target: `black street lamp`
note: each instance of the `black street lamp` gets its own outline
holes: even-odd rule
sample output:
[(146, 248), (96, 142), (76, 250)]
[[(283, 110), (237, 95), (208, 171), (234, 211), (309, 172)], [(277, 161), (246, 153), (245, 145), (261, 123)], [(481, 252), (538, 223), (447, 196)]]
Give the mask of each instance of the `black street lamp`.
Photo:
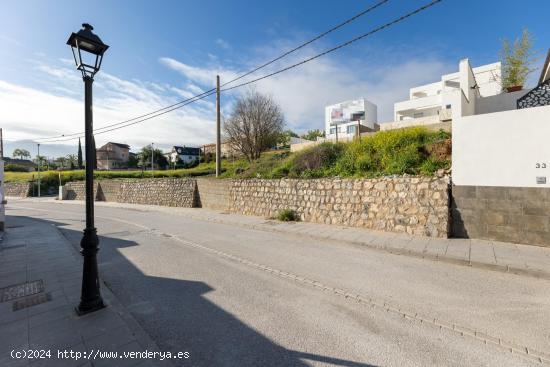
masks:
[(93, 141), (92, 91), (93, 76), (99, 71), (104, 52), (110, 47), (103, 43), (99, 37), (92, 32), (93, 27), (85, 23), (80, 31), (71, 34), (67, 44), (71, 46), (77, 69), (81, 71), (85, 87), (85, 145), (86, 167), (86, 226), (81, 243), (81, 252), (84, 258), (81, 297), (80, 303), (76, 310), (79, 315), (89, 313), (105, 307), (100, 291), (97, 260), (97, 255), (99, 242), (94, 224), (94, 207), (93, 176), (95, 152)]

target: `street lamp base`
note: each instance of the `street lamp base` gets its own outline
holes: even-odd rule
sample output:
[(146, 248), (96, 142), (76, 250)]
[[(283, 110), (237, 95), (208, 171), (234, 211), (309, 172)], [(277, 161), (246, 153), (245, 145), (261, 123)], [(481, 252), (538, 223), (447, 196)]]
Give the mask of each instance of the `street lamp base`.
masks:
[(75, 307), (75, 310), (78, 316), (80, 316), (97, 311), (106, 307), (101, 297), (99, 299), (92, 303), (86, 304), (80, 303), (78, 307)]

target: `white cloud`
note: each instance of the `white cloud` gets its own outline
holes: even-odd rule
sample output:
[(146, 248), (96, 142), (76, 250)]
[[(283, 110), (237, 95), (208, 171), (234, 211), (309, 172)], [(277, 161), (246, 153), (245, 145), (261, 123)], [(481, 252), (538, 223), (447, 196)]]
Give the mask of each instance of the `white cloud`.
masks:
[(231, 48), (230, 44), (226, 41), (220, 38), (217, 38), (215, 42), (220, 48), (225, 49), (229, 49)]
[[(39, 70), (51, 78), (49, 92), (26, 87), (0, 80), (0, 125), (4, 130), (4, 135), (12, 140), (29, 139), (75, 133), (83, 131), (83, 113), (82, 80), (78, 77), (74, 80), (66, 78), (68, 70), (51, 68), (40, 66)], [(188, 106), (147, 121), (119, 130), (97, 135), (96, 140), (98, 146), (108, 141), (129, 143), (135, 151), (148, 143), (153, 142), (166, 149), (171, 145), (198, 145), (208, 143), (214, 140), (214, 120), (215, 116), (212, 102), (204, 100), (198, 103)], [(181, 100), (183, 95), (192, 95), (191, 89), (196, 90), (196, 86), (187, 91), (173, 87), (166, 87), (134, 80), (128, 81), (106, 73), (96, 76), (94, 84), (94, 124), (96, 128), (144, 114)], [(74, 145), (77, 141), (55, 142), (55, 144)], [(79, 91), (75, 96), (73, 90)]]
[[(383, 122), (392, 119), (394, 102), (407, 98), (409, 88), (424, 83), (435, 81), (444, 73), (454, 71), (458, 64), (450, 64), (432, 56), (426, 59), (384, 58), (385, 64), (374, 64), (368, 60), (350, 60), (330, 55), (254, 84), (254, 88), (260, 92), (270, 94), (281, 106), (285, 115), (288, 127), (300, 132), (311, 128), (324, 128), (324, 105), (363, 96), (378, 105), (378, 120)], [(212, 59), (210, 64), (197, 66), (167, 57), (160, 58), (158, 62), (182, 75), (181, 81), (171, 84), (125, 79), (103, 72), (97, 75), (94, 85), (94, 119), (96, 128), (132, 118), (166, 106), (200, 93), (215, 86), (215, 76), (220, 75), (223, 83), (281, 53), (287, 43), (283, 40), (275, 43), (277, 47), (270, 49), (263, 47), (253, 53), (262, 57), (252, 58), (241, 69), (222, 67), (218, 61)], [(34, 67), (43, 77), (37, 86), (30, 88), (0, 80), (0, 124), (4, 129), (4, 135), (14, 139), (30, 139), (40, 136), (52, 136), (64, 133), (82, 132), (83, 128), (83, 82), (66, 59), (60, 68), (38, 63)], [(98, 146), (110, 140), (130, 144), (134, 150), (153, 142), (164, 148), (177, 144), (198, 145), (214, 141), (215, 97), (211, 97), (137, 125), (96, 136)], [(301, 60), (318, 51), (312, 48), (282, 60), (237, 82), (250, 80)], [(225, 117), (230, 114), (233, 97), (242, 94), (247, 88), (222, 93), (222, 110)], [(62, 144), (75, 144), (74, 140)]]
[[(389, 61), (382, 65), (370, 65), (368, 61), (345, 60), (328, 57), (319, 59), (251, 85), (258, 91), (272, 95), (282, 107), (289, 127), (298, 130), (304, 130), (314, 128), (324, 128), (324, 106), (346, 100), (364, 97), (378, 105), (378, 122), (386, 122), (393, 118), (393, 103), (408, 98), (408, 91), (411, 87), (438, 80), (441, 75), (458, 67), (433, 57), (425, 59), (407, 59), (396, 62)], [(224, 69), (217, 65), (203, 67), (191, 66), (174, 59), (162, 58), (161, 62), (182, 75), (192, 82), (210, 87), (213, 75), (220, 74), (222, 83), (243, 74), (245, 70)], [(289, 57), (230, 85), (235, 85), (244, 81), (251, 80), (302, 60), (316, 52), (311, 48), (305, 55)], [(270, 57), (264, 48), (261, 60), (250, 63), (249, 68), (261, 64)], [(235, 89), (231, 94), (242, 94), (247, 88)], [(224, 110), (231, 110), (225, 105)], [(228, 98), (223, 98), (222, 102)]]

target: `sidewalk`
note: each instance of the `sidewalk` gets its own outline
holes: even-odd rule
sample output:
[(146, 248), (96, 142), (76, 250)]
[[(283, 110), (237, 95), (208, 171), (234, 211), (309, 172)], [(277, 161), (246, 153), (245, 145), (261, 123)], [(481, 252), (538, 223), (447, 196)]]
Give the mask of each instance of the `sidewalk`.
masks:
[[(166, 360), (128, 358), (121, 353), (126, 352), (160, 351), (155, 343), (102, 283), (102, 297), (109, 307), (81, 317), (76, 316), (74, 308), (79, 303), (82, 268), (81, 256), (53, 225), (38, 220), (10, 216), (6, 222), (6, 233), (0, 245), (0, 366), (141, 366), (172, 365)], [(100, 358), (96, 351), (118, 353), (117, 358)], [(29, 358), (29, 351), (36, 351), (33, 358)], [(67, 354), (62, 358), (58, 358), (65, 350)]]
[[(550, 279), (550, 248), (485, 240), (452, 238), (454, 239), (415, 236), (370, 230), (360, 228), (302, 222), (282, 222), (258, 217), (227, 213), (213, 210), (198, 208), (179, 208), (109, 202), (96, 202), (97, 206), (136, 208), (185, 216), (190, 218), (235, 226), (240, 226), (265, 231), (270, 231), (294, 235), (307, 236), (315, 239), (336, 241), (364, 246), (373, 249), (397, 254), (462, 265), (546, 279)], [(83, 201), (71, 201), (57, 202), (63, 205), (83, 205)]]

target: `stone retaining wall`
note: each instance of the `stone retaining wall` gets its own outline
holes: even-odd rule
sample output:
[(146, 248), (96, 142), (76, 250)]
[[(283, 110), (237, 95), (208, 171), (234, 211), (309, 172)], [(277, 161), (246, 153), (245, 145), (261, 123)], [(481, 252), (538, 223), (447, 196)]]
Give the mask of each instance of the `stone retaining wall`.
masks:
[(14, 197), (26, 197), (30, 196), (31, 191), (32, 187), (30, 182), (4, 182), (4, 195)]
[[(155, 205), (178, 207), (195, 207), (197, 199), (196, 188), (196, 183), (194, 179), (178, 178), (161, 178), (153, 179), (128, 179), (102, 180), (94, 182), (94, 197), (96, 201), (108, 201), (124, 203)], [(79, 181), (77, 182), (70, 182), (65, 185), (63, 191), (63, 200), (85, 200), (85, 181)]]
[(196, 178), (197, 185), (198, 199), (197, 206), (210, 209), (224, 211), (230, 211), (231, 207), (231, 197), (230, 193), (233, 182), (232, 180), (226, 180), (207, 178)]
[(550, 246), (550, 188), (515, 187), (477, 186), (456, 186), (452, 185), (452, 234), (456, 237), (485, 239), (545, 246)]
[(157, 179), (120, 180), (120, 188), (116, 197), (116, 202), (142, 204), (157, 205), (175, 207), (196, 207), (197, 196), (196, 191), (196, 182), (194, 179), (180, 178), (161, 178)]
[[(75, 181), (73, 182), (69, 182), (64, 185), (63, 190), (63, 200), (85, 200), (85, 181)], [(98, 200), (97, 195), (98, 185), (97, 180), (94, 184), (94, 196), (95, 200)]]
[[(293, 209), (303, 221), (361, 227), (379, 230), (447, 238), (449, 231), (449, 178), (407, 177), (387, 177), (376, 179), (321, 179), (303, 180), (293, 179), (271, 180), (260, 179), (238, 180), (222, 180), (205, 178), (191, 179), (170, 179), (105, 180), (99, 181), (96, 199), (116, 202), (186, 207), (200, 207), (256, 216), (275, 217), (282, 209)], [(84, 184), (80, 183), (67, 183), (65, 191), (67, 199), (84, 199)]]
[(247, 180), (234, 180), (231, 189), (231, 211), (243, 214), (273, 217), (282, 209), (293, 209), (303, 221), (361, 227), (386, 231), (438, 237), (447, 237), (449, 230), (449, 178), (406, 177), (388, 178), (375, 179), (331, 179), (297, 180), (290, 179), (276, 180), (253, 179)]

